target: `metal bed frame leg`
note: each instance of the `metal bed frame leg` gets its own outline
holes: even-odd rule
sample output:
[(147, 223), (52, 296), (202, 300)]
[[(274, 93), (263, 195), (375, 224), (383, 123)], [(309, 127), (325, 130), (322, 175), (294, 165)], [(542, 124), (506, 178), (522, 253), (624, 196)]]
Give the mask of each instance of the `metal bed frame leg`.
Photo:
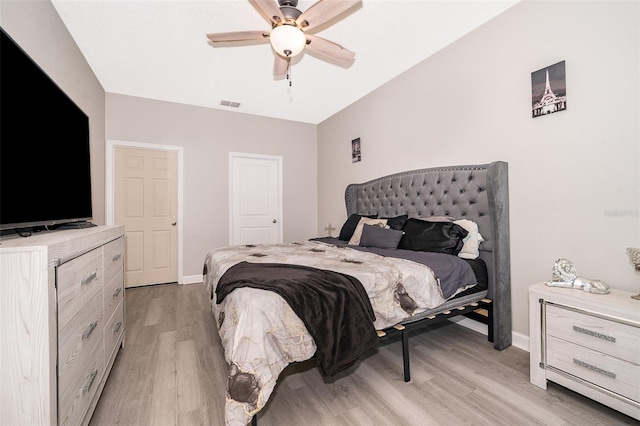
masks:
[(402, 341), (403, 360), (404, 368), (404, 381), (409, 383), (410, 379), (410, 375), (409, 352), (408, 342), (409, 338), (407, 328), (401, 331)]
[(253, 414), (255, 415), (253, 416), (251, 422), (251, 426), (257, 426), (257, 414)]

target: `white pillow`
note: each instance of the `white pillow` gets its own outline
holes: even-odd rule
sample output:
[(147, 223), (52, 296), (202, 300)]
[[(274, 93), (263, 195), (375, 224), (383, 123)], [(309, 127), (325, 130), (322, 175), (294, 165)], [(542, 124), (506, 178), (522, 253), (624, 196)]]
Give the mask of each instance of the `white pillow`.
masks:
[(466, 219), (461, 219), (452, 221), (467, 230), (468, 234), (463, 241), (464, 245), (457, 257), (468, 259), (475, 259), (479, 257), (479, 245), (484, 239), (479, 232), (477, 223)]
[(364, 224), (371, 225), (377, 225), (382, 227), (386, 227), (387, 223), (387, 219), (374, 219), (362, 217), (359, 222), (348, 244), (351, 245), (359, 245), (363, 230)]

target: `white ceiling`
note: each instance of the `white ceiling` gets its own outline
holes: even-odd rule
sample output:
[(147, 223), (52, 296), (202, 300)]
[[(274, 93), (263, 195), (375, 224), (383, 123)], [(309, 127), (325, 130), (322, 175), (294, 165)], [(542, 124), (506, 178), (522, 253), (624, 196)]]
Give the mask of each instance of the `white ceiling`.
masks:
[[(292, 86), (284, 77), (273, 77), (273, 54), (269, 43), (255, 44), (239, 43), (222, 47), (212, 45), (206, 38), (206, 33), (270, 29), (269, 25), (248, 0), (51, 0), (106, 92), (240, 112), (316, 124), (321, 122), (515, 4), (521, 0), (440, 0), (364, 0), (314, 34), (339, 44), (356, 53), (355, 63), (346, 69), (304, 52), (292, 60)], [(297, 7), (303, 12), (317, 1), (300, 0)], [(222, 100), (241, 103), (239, 108), (220, 106)]]

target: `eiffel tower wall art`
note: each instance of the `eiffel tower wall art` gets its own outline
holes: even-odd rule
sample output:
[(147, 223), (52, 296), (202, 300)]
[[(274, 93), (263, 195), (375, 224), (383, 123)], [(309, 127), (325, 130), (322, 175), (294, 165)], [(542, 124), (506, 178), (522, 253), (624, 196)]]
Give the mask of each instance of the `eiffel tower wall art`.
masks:
[(561, 111), (566, 110), (567, 106), (565, 69), (565, 60), (531, 73), (532, 97), (532, 116), (533, 118), (542, 116)]

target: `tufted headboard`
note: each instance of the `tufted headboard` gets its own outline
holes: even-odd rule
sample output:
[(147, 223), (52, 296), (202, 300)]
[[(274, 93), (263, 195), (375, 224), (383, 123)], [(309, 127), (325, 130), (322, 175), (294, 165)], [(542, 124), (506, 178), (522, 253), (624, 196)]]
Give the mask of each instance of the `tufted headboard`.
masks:
[(493, 301), (493, 316), (494, 346), (500, 350), (511, 345), (511, 309), (508, 175), (508, 163), (501, 161), (497, 161), (489, 164), (439, 167), (408, 171), (382, 177), (363, 183), (348, 185), (345, 192), (347, 215), (355, 213), (366, 215), (376, 214), (387, 217), (407, 214), (411, 217), (447, 216), (475, 221), (478, 225), (479, 231), (485, 240), (480, 246), (480, 256), (487, 265), (489, 276), (489, 296)]

